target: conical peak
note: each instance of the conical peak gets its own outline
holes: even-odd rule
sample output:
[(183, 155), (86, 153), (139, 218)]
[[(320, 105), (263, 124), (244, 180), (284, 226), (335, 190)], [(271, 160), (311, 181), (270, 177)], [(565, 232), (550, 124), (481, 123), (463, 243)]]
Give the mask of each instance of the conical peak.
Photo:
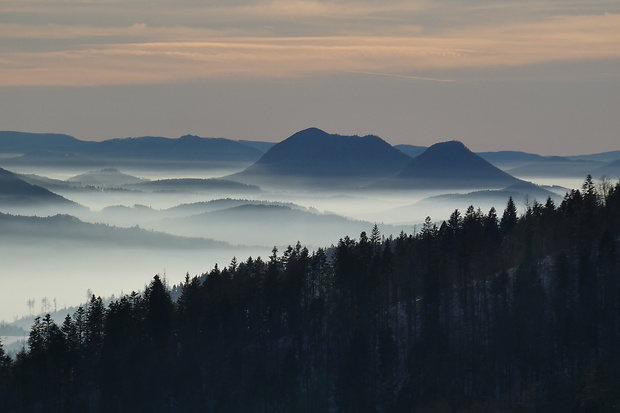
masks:
[(433, 145), (428, 148), (427, 151), (450, 151), (471, 152), (461, 141), (455, 140), (440, 142)]

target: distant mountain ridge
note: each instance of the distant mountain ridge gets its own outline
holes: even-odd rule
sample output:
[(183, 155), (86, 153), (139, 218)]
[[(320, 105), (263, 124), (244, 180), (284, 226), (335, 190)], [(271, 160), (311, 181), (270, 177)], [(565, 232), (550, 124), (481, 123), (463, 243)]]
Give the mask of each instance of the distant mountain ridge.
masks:
[(44, 133), (33, 133), (13, 131), (0, 131), (0, 152), (7, 153), (25, 153), (35, 151), (43, 151), (47, 150), (62, 151), (70, 151), (86, 147), (94, 142), (82, 141), (66, 134)]
[(259, 159), (264, 152), (247, 144), (224, 138), (204, 138), (192, 135), (186, 135), (177, 139), (149, 136), (133, 138), (120, 138), (96, 142), (82, 141), (68, 135), (52, 134), (37, 134), (20, 132), (0, 131), (0, 153), (11, 154), (22, 154), (22, 156), (1, 161), (6, 165), (48, 165), (105, 167), (114, 166), (120, 161), (130, 162), (145, 161), (158, 161), (182, 163), (201, 162), (250, 164)]

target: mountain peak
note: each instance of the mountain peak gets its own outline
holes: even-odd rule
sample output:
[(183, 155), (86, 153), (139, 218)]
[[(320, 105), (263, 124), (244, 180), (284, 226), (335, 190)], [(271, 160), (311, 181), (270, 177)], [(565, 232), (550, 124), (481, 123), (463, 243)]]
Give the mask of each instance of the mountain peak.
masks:
[(365, 182), (371, 179), (392, 176), (404, 167), (411, 159), (377, 136), (348, 136), (328, 133), (318, 128), (309, 128), (298, 132), (272, 147), (254, 164), (235, 176), (246, 181), (250, 180), (257, 184), (256, 177), (261, 176), (270, 180), (285, 177), (290, 180), (294, 177), (296, 183), (305, 182), (309, 179), (321, 179), (325, 184), (329, 181), (334, 182), (339, 179), (346, 179), (351, 185), (356, 185), (361, 181)]
[(402, 181), (408, 181), (410, 185), (427, 187), (432, 186), (458, 188), (501, 188), (519, 182), (516, 178), (500, 170), (473, 152), (460, 141), (452, 140), (453, 141), (441, 142), (433, 145), (411, 161), (401, 172), (397, 178)]
[(459, 158), (465, 156), (477, 156), (464, 144), (460, 141), (456, 140), (452, 140), (450, 141), (440, 142), (433, 145), (428, 148), (422, 153), (418, 157), (422, 156), (427, 157), (456, 158)]

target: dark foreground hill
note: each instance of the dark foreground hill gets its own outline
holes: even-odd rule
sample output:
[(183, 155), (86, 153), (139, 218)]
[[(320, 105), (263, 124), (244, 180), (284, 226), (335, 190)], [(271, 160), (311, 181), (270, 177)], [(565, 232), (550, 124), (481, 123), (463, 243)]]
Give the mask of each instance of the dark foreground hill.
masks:
[(397, 189), (498, 189), (520, 182), (519, 180), (496, 167), (472, 152), (463, 143), (456, 141), (451, 141), (434, 144), (411, 161), (393, 178), (376, 186)]
[(299, 132), (272, 147), (255, 163), (240, 173), (234, 174), (229, 178), (264, 186), (338, 186), (356, 186), (396, 174), (412, 159), (394, 148), (377, 136), (348, 136), (329, 134), (317, 128), (310, 128)]
[(463, 214), (457, 211), (439, 225), (428, 219), (418, 233), (383, 240), (376, 228), (355, 238), (343, 237), (331, 251), (309, 251), (299, 244), (262, 259), (237, 260), (176, 286), (179, 296), (177, 301), (157, 275), (143, 293), (124, 296), (106, 306), (96, 297), (58, 325), (49, 315), (36, 319), (29, 336), (29, 346), (13, 361), (0, 352), (0, 398), (3, 412), (44, 411), (114, 412), (119, 411), (180, 412), (484, 412), (614, 412), (620, 403), (620, 245), (620, 183), (603, 195), (589, 179), (581, 191), (572, 191), (558, 204), (533, 204), (520, 216), (510, 202), (502, 213), (483, 214), (472, 208)]

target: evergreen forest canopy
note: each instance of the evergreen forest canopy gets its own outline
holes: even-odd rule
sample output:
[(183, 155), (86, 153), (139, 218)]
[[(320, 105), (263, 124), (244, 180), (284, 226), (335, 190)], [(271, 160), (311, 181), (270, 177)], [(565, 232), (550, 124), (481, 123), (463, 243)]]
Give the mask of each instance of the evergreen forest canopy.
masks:
[(309, 251), (298, 243), (278, 255), (276, 248), (268, 259), (233, 260), (227, 268), (216, 268), (201, 277), (186, 278), (177, 301), (157, 275), (142, 294), (132, 293), (105, 306), (97, 296), (58, 326), (49, 315), (34, 321), (26, 348), (12, 361), (0, 347), (0, 405), (5, 412), (105, 412), (140, 411), (163, 412), (222, 411), (231, 412), (611, 412), (620, 406), (620, 193), (620, 185), (603, 181), (597, 186), (588, 175), (581, 189), (569, 192), (558, 206), (550, 199), (544, 204), (534, 202), (520, 215), (511, 199), (501, 214), (492, 209), (486, 214), (470, 206), (463, 214), (456, 209), (439, 227), (428, 218), (419, 233), (383, 238), (376, 227), (354, 239), (345, 236), (332, 250)]

